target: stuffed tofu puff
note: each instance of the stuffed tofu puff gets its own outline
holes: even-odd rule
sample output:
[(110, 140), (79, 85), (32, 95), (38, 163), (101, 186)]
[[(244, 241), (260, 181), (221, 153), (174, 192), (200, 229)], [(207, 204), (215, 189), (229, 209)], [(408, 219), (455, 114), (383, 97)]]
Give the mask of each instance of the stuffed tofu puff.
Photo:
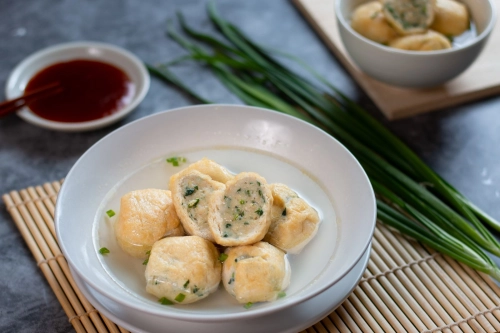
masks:
[(186, 236), (182, 237), (173, 237), (165, 238), (155, 243), (151, 251), (145, 273), (145, 277), (147, 282), (146, 287), (147, 292), (154, 295), (160, 299), (165, 298), (174, 303), (179, 303), (186, 304), (195, 302), (204, 298), (216, 291), (221, 279), (221, 264), (218, 259), (219, 253), (213, 244), (205, 239), (197, 236)]
[(118, 219), (114, 226), (116, 239), (119, 245), (125, 252), (134, 257), (139, 258), (146, 258), (154, 243), (164, 237), (171, 235), (184, 235), (183, 230), (173, 205), (170, 191), (157, 189), (144, 189), (130, 192), (126, 194), (121, 198)]
[(382, 12), (382, 4), (378, 1), (372, 1), (367, 3), (366, 3), (359, 6), (354, 10), (351, 21), (351, 25), (353, 29), (365, 37), (376, 42), (383, 44), (387, 44), (394, 38), (398, 37), (398, 33), (396, 31), (388, 22)]
[(213, 180), (218, 182), (225, 183), (235, 177), (225, 168), (213, 161), (206, 158), (204, 158), (188, 166), (187, 170), (195, 170), (206, 175), (210, 176)]
[(470, 22), (468, 10), (466, 6), (458, 1), (450, 0), (437, 0), (435, 10), (435, 18), (430, 28), (446, 36), (458, 36), (470, 28)]
[(389, 46), (396, 48), (405, 50), (418, 51), (429, 51), (447, 49), (452, 47), (451, 43), (446, 37), (441, 34), (431, 30), (429, 30), (424, 34), (418, 34), (406, 36), (395, 39), (389, 43)]
[(175, 209), (184, 229), (187, 234), (199, 236), (210, 241), (214, 240), (207, 221), (209, 200), (214, 191), (222, 191), (226, 188), (224, 184), (213, 180), (211, 177), (196, 170), (191, 170), (188, 168), (170, 177), (169, 184)]
[(284, 252), (265, 242), (259, 242), (252, 245), (233, 247), (226, 249), (225, 253), (229, 257), (223, 262), (222, 278), (224, 287), (230, 294), (234, 296), (239, 303), (250, 303), (271, 301), (276, 300), (283, 291), (288, 287), (290, 280), (291, 268)]
[(243, 172), (234, 177), (235, 178), (227, 182), (225, 188), (215, 191), (211, 197), (208, 210), (208, 223), (215, 242), (223, 246), (232, 246), (253, 244), (263, 239), (268, 230), (271, 221), (270, 216), (273, 199), (271, 192), (265, 179), (256, 173), (248, 172)]
[(273, 206), (271, 212), (271, 224), (264, 240), (288, 253), (299, 253), (310, 240), (315, 236), (319, 226), (320, 219), (318, 213), (310, 205), (287, 186), (279, 183), (270, 184), (273, 200)]

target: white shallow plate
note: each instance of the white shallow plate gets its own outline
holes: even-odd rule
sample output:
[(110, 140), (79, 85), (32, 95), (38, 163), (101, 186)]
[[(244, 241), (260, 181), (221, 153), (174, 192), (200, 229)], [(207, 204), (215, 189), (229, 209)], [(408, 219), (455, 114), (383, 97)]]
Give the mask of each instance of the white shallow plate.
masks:
[(155, 333), (166, 332), (189, 333), (193, 332), (242, 333), (267, 332), (280, 333), (296, 333), (313, 325), (335, 309), (350, 295), (363, 275), (369, 260), (370, 248), (368, 248), (363, 256), (348, 274), (337, 283), (322, 293), (300, 304), (269, 315), (236, 323), (232, 322), (220, 322), (202, 323), (183, 321), (167, 318), (160, 318), (131, 310), (99, 293), (83, 281), (77, 274), (73, 274), (76, 283), (86, 298), (93, 304), (95, 308), (115, 323), (132, 332), (139, 333)]
[[(227, 105), (204, 105), (173, 110), (144, 118), (121, 128), (104, 138), (85, 153), (71, 170), (62, 186), (57, 204), (55, 217), (58, 240), (67, 259), (78, 275), (97, 292), (131, 310), (154, 316), (192, 322), (223, 322), (247, 320), (289, 308), (320, 294), (334, 285), (352, 269), (368, 248), (374, 230), (376, 213), (374, 195), (367, 177), (360, 165), (348, 151), (332, 137), (317, 128), (295, 118), (264, 109)], [(116, 217), (108, 219), (104, 212), (109, 209), (119, 210), (118, 199), (129, 190), (152, 187), (167, 188), (168, 176), (178, 170), (165, 162), (166, 157), (186, 155), (190, 161), (206, 156), (226, 166), (233, 172), (252, 171), (260, 173), (270, 182), (283, 182), (295, 190), (317, 209), (322, 220), (318, 234), (299, 255), (291, 256), (292, 277), (287, 296), (275, 302), (256, 304), (249, 311), (222, 290), (196, 303), (166, 307), (158, 303), (157, 299), (145, 292), (144, 267), (141, 260), (128, 258), (117, 246), (111, 229)], [(108, 247), (112, 252), (104, 257), (98, 254), (99, 247)]]
[(56, 63), (79, 59), (101, 61), (115, 66), (124, 71), (135, 85), (135, 93), (130, 102), (118, 111), (106, 117), (90, 121), (73, 123), (48, 120), (38, 116), (27, 108), (22, 109), (16, 114), (26, 121), (37, 126), (60, 131), (83, 131), (97, 129), (111, 124), (121, 119), (133, 110), (144, 98), (149, 88), (150, 82), (150, 76), (142, 61), (133, 54), (126, 50), (113, 45), (97, 42), (73, 42), (52, 46), (39, 51), (26, 58), (14, 68), (7, 81), (5, 93), (7, 99), (19, 98), (23, 93), (30, 79), (41, 70)]

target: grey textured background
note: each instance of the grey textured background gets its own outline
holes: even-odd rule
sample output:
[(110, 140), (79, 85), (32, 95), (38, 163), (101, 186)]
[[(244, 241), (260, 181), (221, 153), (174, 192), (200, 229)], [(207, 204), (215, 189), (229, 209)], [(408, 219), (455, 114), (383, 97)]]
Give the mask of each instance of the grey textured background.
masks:
[[(0, 86), (4, 86), (10, 72), (16, 64), (35, 51), (54, 44), (71, 41), (90, 40), (112, 43), (128, 49), (145, 61), (153, 63), (169, 60), (183, 54), (182, 50), (165, 36), (166, 21), (175, 18), (175, 10), (182, 10), (190, 22), (207, 31), (212, 31), (205, 12), (205, 2), (192, 0), (135, 1), (103, 0), (41, 0), (25, 1), (0, 0)], [(493, 97), (465, 105), (386, 124), (392, 129), (435, 169), (495, 218), (500, 219), (500, 168), (499, 164), (500, 124), (500, 98)], [(158, 111), (192, 104), (191, 100), (173, 88), (153, 79), (150, 91), (141, 105), (123, 121), (105, 129), (84, 133), (61, 133), (38, 128), (26, 123), (14, 115), (0, 119), (0, 194), (63, 178), (75, 162), (89, 147), (108, 133), (126, 123)], [(35, 263), (32, 256), (2, 203), (0, 205), (0, 332), (73, 332), (62, 309)], [(377, 117), (381, 118), (380, 113), (329, 52), (291, 3), (285, 0), (266, 0), (238, 1), (216, 1), (223, 16), (235, 22), (252, 37), (268, 45), (297, 55), (328, 77), (339, 88), (364, 106)], [(239, 103), (208, 73), (197, 66), (183, 65), (176, 70), (197, 92), (213, 100), (222, 103)], [(0, 101), (5, 96), (1, 90)]]

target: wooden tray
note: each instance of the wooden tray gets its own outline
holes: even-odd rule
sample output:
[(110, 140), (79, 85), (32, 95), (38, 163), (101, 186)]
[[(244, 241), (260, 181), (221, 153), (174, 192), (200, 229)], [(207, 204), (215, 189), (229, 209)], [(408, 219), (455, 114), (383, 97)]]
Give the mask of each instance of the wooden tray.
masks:
[[(369, 263), (360, 283), (345, 302), (322, 320), (301, 333), (352, 332), (489, 332), (500, 332), (500, 289), (488, 276), (477, 272), (447, 257), (433, 252), (378, 223), (375, 233)], [(98, 312), (85, 298), (77, 287), (69, 270), (68, 265), (57, 244), (54, 225), (54, 204), (62, 182), (52, 182), (3, 195), (6, 207), (31, 251), (37, 263), (77, 332), (127, 332)]]
[[(500, 63), (499, 59), (500, 49), (500, 24), (497, 23), (485, 48), (474, 64), (458, 77), (444, 85), (433, 89), (404, 89), (382, 83), (367, 76), (355, 65), (347, 54), (339, 35), (334, 10), (334, 0), (292, 0), (338, 59), (389, 120), (401, 118), (463, 103), (491, 95), (500, 93)], [(495, 0), (498, 9), (500, 5), (500, 0)]]

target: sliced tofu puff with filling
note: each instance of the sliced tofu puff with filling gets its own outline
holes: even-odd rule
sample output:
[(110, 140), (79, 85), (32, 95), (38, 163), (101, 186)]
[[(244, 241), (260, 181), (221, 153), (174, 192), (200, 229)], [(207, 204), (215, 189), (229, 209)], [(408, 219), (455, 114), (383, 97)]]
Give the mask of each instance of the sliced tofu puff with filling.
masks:
[(195, 170), (200, 172), (209, 176), (214, 180), (223, 183), (225, 183), (235, 177), (227, 169), (213, 161), (206, 158), (204, 158), (188, 166), (187, 170)]
[(184, 232), (176, 213), (172, 200), (170, 191), (158, 189), (143, 189), (130, 192), (126, 194), (121, 198), (118, 219), (114, 226), (115, 234), (118, 244), (125, 252), (134, 257), (139, 258), (145, 258), (155, 242), (164, 237), (171, 235), (183, 235)]
[(284, 295), (284, 291), (288, 286), (290, 282), (291, 268), (285, 253), (272, 245), (265, 242), (259, 242), (252, 245), (234, 247), (225, 249), (227, 257), (223, 264), (222, 275), (223, 284), (226, 290), (240, 303), (251, 303), (273, 301), (279, 297)]
[(287, 186), (279, 183), (269, 185), (271, 189), (273, 198), (273, 206), (271, 212), (271, 224), (269, 230), (264, 239), (264, 240), (288, 253), (299, 253), (305, 246), (316, 234), (320, 223), (320, 219), (316, 210)]
[(425, 32), (429, 27), (433, 21), (434, 17), (434, 8), (435, 0), (381, 0), (383, 7), (383, 13), (387, 20), (396, 30), (400, 34), (406, 35)]
[(244, 172), (234, 176), (236, 177), (226, 183), (226, 188), (214, 192), (210, 200), (208, 222), (215, 241), (218, 244), (224, 246), (233, 246), (253, 244), (263, 239), (269, 227), (271, 221), (270, 217), (271, 209), (273, 202), (271, 191), (264, 178), (255, 173), (249, 172)]
[(186, 169), (174, 175), (170, 178), (169, 186), (172, 193), (172, 197), (177, 214), (187, 234), (199, 236), (213, 242), (214, 239), (208, 225), (207, 219), (208, 215), (208, 201), (214, 191), (222, 191), (226, 188), (222, 183), (215, 181), (209, 176), (198, 171)]
[(146, 291), (155, 296), (164, 304), (176, 303), (185, 304), (196, 302), (216, 291), (221, 279), (221, 264), (218, 258), (220, 254), (212, 243), (198, 236), (186, 236), (182, 237), (173, 237), (165, 238), (155, 243), (151, 251), (145, 272), (146, 284)]

